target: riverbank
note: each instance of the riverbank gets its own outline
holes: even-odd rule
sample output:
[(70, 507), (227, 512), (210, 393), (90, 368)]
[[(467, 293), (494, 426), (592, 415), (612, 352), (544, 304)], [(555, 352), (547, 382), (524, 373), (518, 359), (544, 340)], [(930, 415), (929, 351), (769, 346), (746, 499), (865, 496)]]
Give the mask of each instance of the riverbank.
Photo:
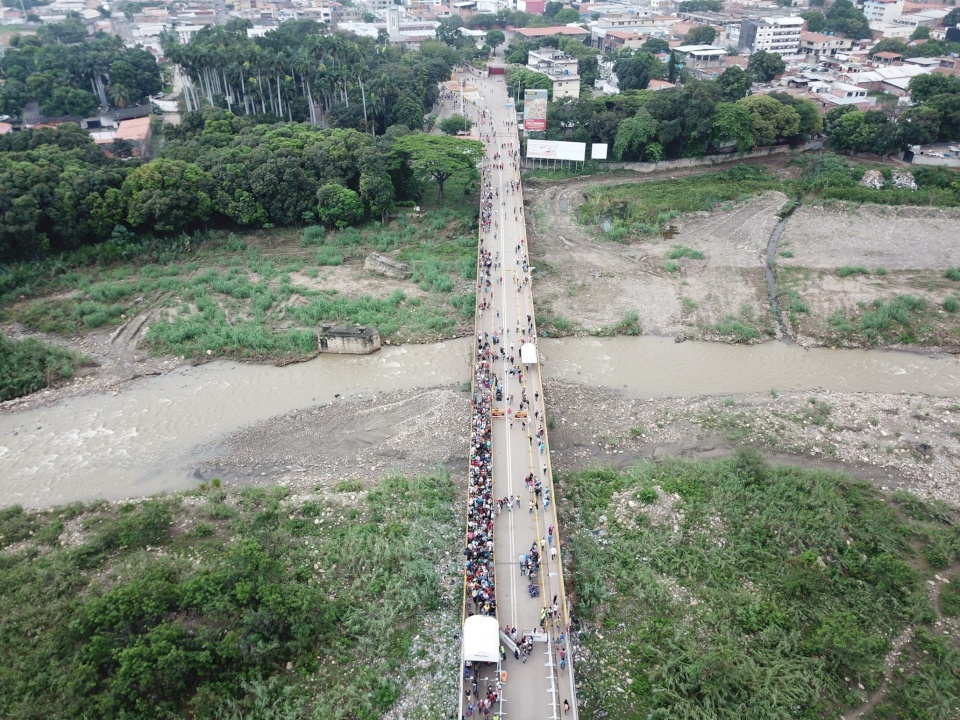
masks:
[[(930, 186), (911, 195), (906, 191), (871, 191), (856, 185), (857, 169), (829, 155), (820, 160), (784, 161), (649, 183), (605, 175), (534, 185), (526, 193), (541, 328), (552, 334), (609, 335), (628, 325), (630, 332), (738, 343), (754, 343), (785, 336), (806, 347), (917, 347), (960, 353), (960, 251), (953, 240), (960, 208), (868, 204), (908, 199), (958, 203), (951, 190)], [(841, 185), (824, 188), (817, 185), (823, 167), (834, 173)], [(797, 208), (794, 193), (811, 192)], [(835, 199), (848, 196), (860, 200), (855, 203)], [(678, 214), (683, 207), (704, 209)]]
[[(186, 363), (146, 372), (137, 364), (114, 363), (116, 382), (105, 385), (103, 376), (82, 377), (63, 387), (0, 404), (0, 495), (4, 503), (38, 507), (99, 497), (115, 499), (189, 488), (217, 476), (230, 483), (271, 482), (324, 483), (333, 478), (358, 478), (371, 485), (390, 467), (417, 474), (443, 464), (455, 474), (465, 466), (470, 340), (465, 338), (441, 343), (387, 347), (371, 356), (322, 355), (307, 362), (285, 366), (217, 360), (196, 366)], [(548, 406), (562, 433), (577, 423), (577, 433), (551, 442), (562, 464), (569, 454), (597, 444), (587, 430), (595, 426), (611, 437), (682, 417), (679, 409), (695, 403), (720, 405), (727, 425), (738, 422), (742, 397), (749, 407), (762, 406), (774, 394), (798, 407), (776, 411), (801, 416), (811, 396), (838, 407), (819, 427), (776, 430), (781, 435), (800, 438), (792, 453), (813, 459), (816, 446), (831, 460), (831, 445), (846, 448), (844, 436), (816, 445), (831, 425), (869, 425), (869, 419), (884, 416), (878, 409), (859, 406), (857, 398), (899, 397), (927, 404), (956, 396), (960, 381), (960, 366), (955, 357), (859, 350), (807, 349), (784, 343), (741, 346), (641, 337), (543, 339), (539, 344), (546, 384), (568, 384), (580, 393)], [(670, 431), (692, 441), (707, 429), (687, 415)], [(661, 409), (671, 417), (631, 421), (630, 415), (654, 413)], [(755, 420), (772, 431), (787, 421), (766, 417)], [(939, 432), (948, 444), (947, 429), (927, 426), (922, 432)], [(910, 455), (905, 448), (893, 447), (893, 458)], [(915, 442), (932, 444), (919, 433)], [(846, 417), (850, 402), (859, 408)], [(667, 447), (675, 440), (655, 438)], [(775, 436), (767, 444), (783, 445)]]

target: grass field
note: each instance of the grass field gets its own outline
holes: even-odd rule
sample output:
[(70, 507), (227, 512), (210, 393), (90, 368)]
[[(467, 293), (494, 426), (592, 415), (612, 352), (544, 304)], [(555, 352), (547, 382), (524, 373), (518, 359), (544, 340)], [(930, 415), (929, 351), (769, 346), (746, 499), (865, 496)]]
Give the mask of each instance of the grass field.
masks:
[[(578, 219), (582, 224), (602, 229), (600, 236), (606, 239), (623, 242), (661, 235), (672, 219), (683, 213), (712, 210), (725, 203), (744, 201), (764, 191), (777, 190), (808, 204), (844, 201), (857, 204), (906, 205), (958, 207), (960, 203), (956, 173), (941, 168), (917, 167), (912, 169), (918, 186), (916, 191), (893, 188), (890, 166), (851, 163), (845, 158), (827, 153), (819, 156), (799, 156), (789, 161), (796, 168), (795, 177), (782, 178), (772, 174), (762, 166), (738, 165), (729, 169), (706, 174), (655, 182), (629, 182), (619, 185), (599, 185), (587, 190), (586, 201), (577, 208)], [(871, 168), (880, 169), (887, 184), (883, 189), (871, 189), (858, 184), (864, 173)], [(792, 211), (797, 200), (789, 200), (780, 212), (785, 216)]]
[[(419, 216), (402, 216), (383, 228), (378, 222), (330, 233), (319, 227), (274, 233), (220, 234), (194, 242), (189, 237), (172, 244), (173, 248), (101, 265), (84, 267), (24, 266), (8, 269), (0, 280), (4, 301), (0, 314), (3, 320), (20, 322), (31, 329), (68, 335), (119, 322), (147, 309), (160, 309), (163, 321), (153, 321), (146, 341), (154, 352), (188, 356), (211, 354), (244, 357), (297, 357), (315, 352), (317, 325), (325, 322), (374, 325), (384, 340), (417, 341), (453, 336), (472, 319), (474, 307), (473, 281), (477, 254), (475, 211), (472, 207), (434, 209)], [(363, 259), (372, 251), (387, 253), (412, 267), (412, 279), (396, 281), (394, 290), (377, 295), (349, 288), (351, 278), (361, 277)], [(332, 274), (345, 263), (353, 269), (344, 286), (345, 276)]]
[[(454, 483), (443, 473), (420, 478), (387, 477), (366, 494), (351, 485), (294, 499), (284, 487), (225, 490), (216, 482), (193, 493), (120, 505), (76, 505), (33, 514), (16, 507), (0, 510), (0, 657), (0, 718), (19, 720), (59, 717), (168, 718), (376, 719), (394, 703), (405, 681), (412, 638), (435, 631), (422, 625), (442, 599), (441, 574), (462, 530)], [(422, 704), (426, 718), (455, 691), (451, 686)], [(456, 668), (450, 667), (445, 676), (455, 680)]]
[(925, 579), (954, 565), (960, 553), (956, 511), (901, 493), (886, 497), (871, 486), (833, 474), (767, 466), (759, 456), (747, 450), (728, 460), (694, 463), (674, 460), (640, 465), (625, 471), (595, 470), (564, 477), (562, 511), (573, 546), (574, 613), (582, 623), (581, 639), (587, 651), (577, 670), (584, 718), (829, 718), (864, 701), (859, 683), (868, 691), (879, 687), (892, 640), (909, 626), (917, 638), (907, 646), (901, 675), (894, 674), (891, 692), (873, 717), (943, 720), (960, 717), (960, 658), (956, 639), (939, 634)]
[(592, 187), (586, 193), (587, 199), (578, 209), (578, 218), (582, 224), (604, 226), (604, 238), (623, 242), (642, 235), (659, 235), (663, 227), (680, 214), (695, 211), (711, 210), (725, 202), (744, 200), (762, 191), (782, 189), (782, 182), (770, 174), (762, 167), (741, 165), (731, 169), (709, 174), (673, 180)]

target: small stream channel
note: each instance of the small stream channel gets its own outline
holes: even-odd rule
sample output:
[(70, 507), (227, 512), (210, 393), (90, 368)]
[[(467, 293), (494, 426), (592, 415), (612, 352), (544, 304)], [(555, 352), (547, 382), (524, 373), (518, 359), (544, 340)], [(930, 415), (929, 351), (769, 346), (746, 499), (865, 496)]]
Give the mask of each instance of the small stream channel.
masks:
[(782, 338), (788, 339), (788, 331), (779, 306), (775, 270), (775, 264), (779, 240), (787, 224), (790, 214), (785, 214), (779, 221), (771, 234), (767, 244), (765, 267), (765, 273), (769, 296), (770, 310), (779, 327)]

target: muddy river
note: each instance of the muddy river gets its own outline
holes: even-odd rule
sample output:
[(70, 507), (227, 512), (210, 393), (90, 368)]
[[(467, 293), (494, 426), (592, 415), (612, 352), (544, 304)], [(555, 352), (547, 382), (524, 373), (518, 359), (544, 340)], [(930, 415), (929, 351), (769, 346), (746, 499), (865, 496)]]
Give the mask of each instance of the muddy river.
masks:
[[(196, 367), (184, 366), (165, 375), (137, 380), (120, 393), (79, 396), (48, 406), (0, 415), (0, 505), (19, 503), (33, 508), (103, 496), (113, 499), (187, 488), (200, 482), (193, 474), (194, 465), (236, 430), (287, 412), (358, 396), (461, 383), (469, 378), (469, 338), (435, 344), (388, 347), (375, 355), (359, 357), (324, 355), (310, 362), (281, 368), (219, 361)], [(852, 350), (809, 349), (777, 342), (748, 347), (692, 342), (677, 344), (671, 338), (644, 337), (574, 338), (541, 341), (544, 377), (618, 389), (634, 397), (648, 398), (816, 389), (858, 392), (902, 392), (947, 396), (960, 395), (960, 363), (955, 357), (931, 357), (919, 354)]]

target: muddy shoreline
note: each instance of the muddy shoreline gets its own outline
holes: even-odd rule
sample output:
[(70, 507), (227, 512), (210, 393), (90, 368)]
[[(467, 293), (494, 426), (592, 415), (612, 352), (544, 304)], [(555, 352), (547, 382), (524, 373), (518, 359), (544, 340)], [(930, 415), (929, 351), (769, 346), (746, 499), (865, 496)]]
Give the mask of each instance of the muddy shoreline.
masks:
[[(597, 466), (625, 467), (640, 461), (674, 457), (705, 459), (728, 455), (743, 443), (759, 448), (771, 462), (841, 472), (888, 490), (903, 489), (954, 504), (960, 503), (960, 406), (953, 399), (889, 393), (808, 392), (659, 399), (633, 399), (613, 390), (548, 379), (545, 392), (553, 428), (550, 432), (552, 460), (562, 482), (563, 474)], [(351, 400), (282, 415), (236, 434), (209, 449), (208, 457), (197, 468), (198, 479), (222, 478), (229, 484), (280, 484), (307, 490), (352, 480), (372, 488), (385, 473), (421, 473), (439, 465), (447, 468), (461, 483), (468, 450), (463, 430), (469, 423), (469, 395), (452, 387), (385, 394), (374, 398)]]

